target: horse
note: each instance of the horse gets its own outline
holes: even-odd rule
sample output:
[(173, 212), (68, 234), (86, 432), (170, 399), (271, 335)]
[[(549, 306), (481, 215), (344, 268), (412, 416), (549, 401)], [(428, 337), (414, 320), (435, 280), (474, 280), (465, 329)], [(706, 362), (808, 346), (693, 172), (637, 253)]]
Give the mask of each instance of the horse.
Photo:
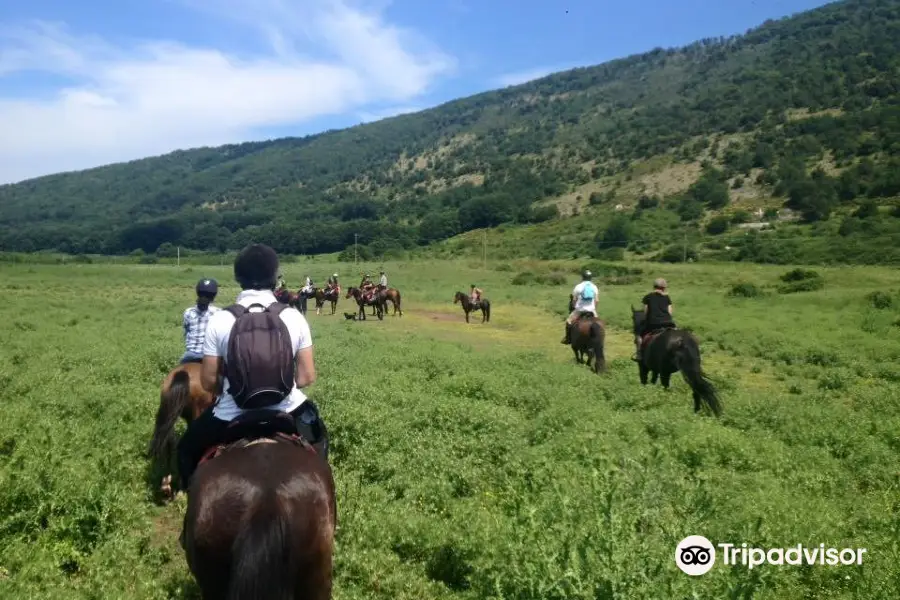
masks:
[(454, 298), (454, 304), (460, 303), (465, 313), (465, 319), (468, 324), (470, 322), (469, 313), (480, 309), (482, 313), (482, 323), (489, 322), (491, 308), (490, 301), (486, 298), (482, 298), (477, 302), (473, 303), (469, 295), (456, 291)]
[[(690, 331), (672, 327), (643, 336), (641, 358), (639, 364), (639, 373), (642, 386), (647, 384), (648, 372), (652, 373), (651, 383), (655, 384), (658, 376), (663, 388), (668, 390), (671, 374), (680, 371), (687, 384), (691, 387), (694, 401), (694, 413), (701, 411), (701, 403), (705, 404), (717, 418), (722, 414), (722, 406), (716, 390), (702, 369), (699, 343)], [(635, 336), (640, 334), (645, 317), (644, 310), (636, 310), (631, 306)]]
[(171, 470), (176, 449), (175, 426), (180, 416), (188, 423), (197, 418), (215, 401), (215, 395), (204, 389), (201, 383), (201, 362), (188, 362), (173, 369), (167, 375), (160, 386), (160, 402), (156, 417), (155, 428), (146, 454), (168, 470), (162, 480), (161, 491), (167, 498), (172, 496), (172, 479)]
[[(590, 368), (593, 359), (593, 370), (597, 375), (606, 371), (605, 350), (605, 322), (596, 318), (592, 313), (584, 311), (580, 314), (578, 320), (569, 325), (570, 335), (570, 343), (577, 363), (583, 364), (585, 355), (587, 356), (586, 365)], [(573, 309), (574, 301), (570, 299), (570, 313)]]
[[(329, 464), (297, 431), (292, 418), (284, 413), (268, 410), (236, 419), (221, 442), (206, 452), (191, 481), (181, 539), (189, 568), (200, 589), (203, 600), (266, 598), (290, 600), (312, 599), (329, 600), (332, 595), (334, 537), (337, 521), (334, 478)], [(262, 422), (267, 419), (290, 424), (274, 427)]]
[(388, 288), (378, 292), (382, 301), (383, 310), (386, 315), (387, 313), (387, 302), (390, 301), (393, 306), (393, 311), (392, 316), (396, 316), (398, 312), (402, 318), (401, 299), (401, 295), (398, 289), (394, 288)]
[(339, 288), (331, 288), (329, 291), (322, 288), (316, 288), (314, 294), (316, 301), (316, 315), (321, 314), (321, 309), (325, 301), (329, 300), (331, 304), (331, 315), (335, 314), (337, 304), (339, 297)]
[(299, 299), (299, 294), (292, 292), (286, 288), (277, 288), (274, 292), (277, 301), (281, 303), (286, 304), (291, 307), (297, 307)]
[(365, 306), (372, 306), (375, 308), (376, 314), (379, 320), (382, 320), (384, 315), (382, 301), (379, 297), (378, 293), (373, 294), (370, 300), (365, 299), (362, 292), (359, 288), (350, 286), (347, 291), (346, 298), (354, 297), (359, 307), (359, 320), (366, 320)]

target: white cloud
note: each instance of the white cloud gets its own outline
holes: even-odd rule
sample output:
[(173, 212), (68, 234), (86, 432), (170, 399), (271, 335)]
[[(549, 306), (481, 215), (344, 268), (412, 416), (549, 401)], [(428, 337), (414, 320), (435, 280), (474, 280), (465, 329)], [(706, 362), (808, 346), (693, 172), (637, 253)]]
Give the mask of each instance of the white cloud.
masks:
[(35, 23), (0, 28), (0, 86), (5, 76), (40, 73), (62, 76), (72, 81), (49, 96), (0, 96), (0, 183), (56, 172), (79, 169), (191, 147), (249, 140), (257, 129), (296, 124), (327, 115), (364, 113), (369, 105), (410, 102), (425, 93), (435, 78), (452, 72), (455, 62), (412, 33), (386, 23), (374, 7), (353, 7), (339, 0), (305, 0), (299, 9), (279, 0), (219, 0), (197, 3), (191, 5), (207, 18), (228, 18), (254, 30), (269, 48), (263, 56), (239, 56), (221, 49), (197, 47), (173, 40), (148, 40), (123, 48), (92, 36), (75, 34), (60, 24)]

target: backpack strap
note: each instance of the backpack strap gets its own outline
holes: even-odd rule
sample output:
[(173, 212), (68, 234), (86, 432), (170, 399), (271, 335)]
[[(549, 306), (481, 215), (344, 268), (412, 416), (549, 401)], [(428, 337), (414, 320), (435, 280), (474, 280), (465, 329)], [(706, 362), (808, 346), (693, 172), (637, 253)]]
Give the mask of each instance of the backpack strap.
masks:
[(265, 306), (265, 311), (278, 315), (284, 310), (290, 306), (279, 302), (275, 302), (266, 307)]
[(247, 308), (242, 305), (236, 303), (224, 308), (227, 311), (231, 314), (237, 319), (246, 312), (247, 312)]

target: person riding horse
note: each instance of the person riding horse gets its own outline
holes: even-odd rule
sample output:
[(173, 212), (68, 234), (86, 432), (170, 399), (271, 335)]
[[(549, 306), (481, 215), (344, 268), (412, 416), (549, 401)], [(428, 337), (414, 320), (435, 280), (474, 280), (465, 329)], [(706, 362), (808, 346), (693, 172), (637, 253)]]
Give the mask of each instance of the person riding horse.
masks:
[(591, 313), (595, 318), (597, 317), (596, 302), (599, 292), (597, 286), (591, 281), (592, 277), (591, 271), (585, 270), (582, 274), (582, 281), (573, 288), (571, 298), (574, 302), (574, 306), (566, 320), (565, 325), (565, 335), (561, 342), (563, 344), (571, 344), (571, 334), (570, 325), (578, 319), (582, 313)]
[(360, 284), (360, 290), (363, 294), (364, 297), (368, 298), (372, 296), (376, 288), (375, 284), (371, 280), (369, 274), (365, 273), (363, 277)]
[(671, 299), (668, 294), (666, 279), (659, 278), (654, 281), (654, 290), (643, 297), (642, 302), (644, 308), (645, 318), (642, 329), (635, 337), (636, 352), (632, 360), (636, 362), (641, 362), (643, 341), (648, 335), (669, 328), (676, 328), (672, 315), (673, 307)]
[(387, 278), (384, 270), (380, 271), (380, 281), (376, 288), (379, 291), (385, 291), (388, 287)]
[(471, 284), (470, 289), (470, 298), (473, 305), (477, 307), (483, 295), (483, 291), (474, 284)]
[(274, 250), (266, 245), (254, 244), (241, 251), (235, 259), (234, 274), (243, 291), (237, 296), (235, 304), (217, 312), (209, 321), (204, 340), (201, 379), (204, 389), (218, 394), (215, 403), (190, 423), (178, 446), (178, 464), (184, 491), (188, 489), (191, 478), (205, 452), (219, 442), (229, 429), (230, 422), (249, 413), (257, 414), (273, 410), (289, 414), (293, 419), (297, 430), (328, 461), (328, 436), (317, 407), (301, 390), (316, 381), (310, 326), (303, 315), (296, 309), (277, 302), (273, 293), (278, 269), (278, 257)]
[(194, 286), (197, 296), (196, 305), (186, 309), (183, 314), (183, 320), (185, 351), (179, 363), (184, 364), (191, 362), (201, 362), (204, 338), (208, 322), (211, 316), (221, 309), (212, 305), (218, 291), (217, 281), (213, 279), (202, 279)]

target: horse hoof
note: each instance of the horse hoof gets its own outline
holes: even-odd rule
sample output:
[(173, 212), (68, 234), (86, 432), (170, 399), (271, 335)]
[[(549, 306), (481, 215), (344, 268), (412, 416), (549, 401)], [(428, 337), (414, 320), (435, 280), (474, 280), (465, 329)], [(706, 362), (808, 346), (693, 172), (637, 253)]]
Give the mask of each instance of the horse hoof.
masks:
[(170, 501), (174, 499), (173, 489), (171, 484), (172, 480), (172, 475), (168, 475), (163, 477), (161, 485), (160, 490), (163, 496), (166, 501)]

